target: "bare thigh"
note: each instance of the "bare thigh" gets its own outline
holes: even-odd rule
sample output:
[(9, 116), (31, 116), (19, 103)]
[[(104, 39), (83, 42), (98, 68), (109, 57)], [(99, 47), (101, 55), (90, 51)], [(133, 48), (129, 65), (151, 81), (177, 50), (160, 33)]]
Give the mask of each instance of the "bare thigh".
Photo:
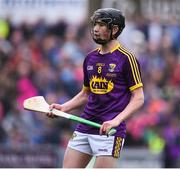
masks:
[(64, 168), (85, 168), (89, 162), (91, 160), (92, 156), (78, 151), (70, 148), (68, 146), (67, 148), (64, 156), (63, 167)]
[(116, 168), (117, 166), (117, 161), (118, 159), (111, 156), (97, 156), (95, 161), (94, 168)]

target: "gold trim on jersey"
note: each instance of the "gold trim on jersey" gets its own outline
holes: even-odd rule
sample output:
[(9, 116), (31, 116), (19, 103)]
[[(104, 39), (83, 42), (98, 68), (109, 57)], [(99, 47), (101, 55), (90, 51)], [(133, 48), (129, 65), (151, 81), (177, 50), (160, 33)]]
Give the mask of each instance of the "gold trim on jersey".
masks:
[(138, 88), (144, 86), (142, 85), (144, 84), (141, 83), (137, 84), (129, 88), (130, 90), (131, 91), (132, 91)]
[[(116, 50), (121, 46), (119, 42), (118, 44), (113, 47), (109, 52), (112, 53)], [(101, 48), (98, 48), (99, 53), (101, 50)]]
[(142, 83), (141, 80), (141, 78), (137, 62), (134, 55), (125, 49), (124, 47), (120, 46), (120, 48), (118, 50), (128, 57), (128, 61), (129, 60), (132, 72), (135, 83), (136, 84)]
[(115, 52), (113, 51), (117, 50), (120, 46), (119, 42), (115, 47), (110, 50), (110, 53)]
[(90, 89), (90, 88), (84, 85), (83, 86), (83, 90), (85, 91), (89, 91)]

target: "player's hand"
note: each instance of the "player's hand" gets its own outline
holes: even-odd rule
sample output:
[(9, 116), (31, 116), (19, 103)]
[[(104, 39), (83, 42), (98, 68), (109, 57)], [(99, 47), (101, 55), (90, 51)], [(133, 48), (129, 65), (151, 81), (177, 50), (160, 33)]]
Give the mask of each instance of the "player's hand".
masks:
[(54, 103), (50, 105), (49, 108), (50, 112), (47, 113), (47, 116), (50, 118), (57, 118), (58, 116), (53, 114), (52, 110), (55, 109), (61, 110), (62, 108), (63, 107), (59, 104)]
[(100, 135), (103, 135), (104, 134), (108, 136), (108, 133), (112, 127), (113, 128), (119, 126), (120, 122), (118, 120), (114, 119), (113, 120), (105, 121), (102, 125), (99, 131)]

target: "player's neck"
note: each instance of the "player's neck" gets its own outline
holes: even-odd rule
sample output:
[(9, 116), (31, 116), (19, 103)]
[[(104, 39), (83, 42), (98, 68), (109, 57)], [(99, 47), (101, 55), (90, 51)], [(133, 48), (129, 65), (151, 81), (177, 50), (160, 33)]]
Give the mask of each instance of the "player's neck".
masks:
[(103, 46), (102, 44), (100, 50), (101, 48), (100, 53), (101, 54), (105, 54), (111, 52), (113, 48), (114, 49), (119, 43), (119, 41), (117, 40), (113, 40), (111, 41), (104, 45)]

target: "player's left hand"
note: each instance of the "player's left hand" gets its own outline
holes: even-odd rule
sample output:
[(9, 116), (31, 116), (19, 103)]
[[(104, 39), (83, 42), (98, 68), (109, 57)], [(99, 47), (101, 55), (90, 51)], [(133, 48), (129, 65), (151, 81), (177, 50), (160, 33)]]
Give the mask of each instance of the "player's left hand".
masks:
[(106, 134), (107, 135), (108, 135), (108, 131), (109, 132), (111, 128), (119, 126), (120, 122), (116, 119), (112, 119), (114, 120), (105, 121), (102, 125), (99, 131), (100, 135)]

